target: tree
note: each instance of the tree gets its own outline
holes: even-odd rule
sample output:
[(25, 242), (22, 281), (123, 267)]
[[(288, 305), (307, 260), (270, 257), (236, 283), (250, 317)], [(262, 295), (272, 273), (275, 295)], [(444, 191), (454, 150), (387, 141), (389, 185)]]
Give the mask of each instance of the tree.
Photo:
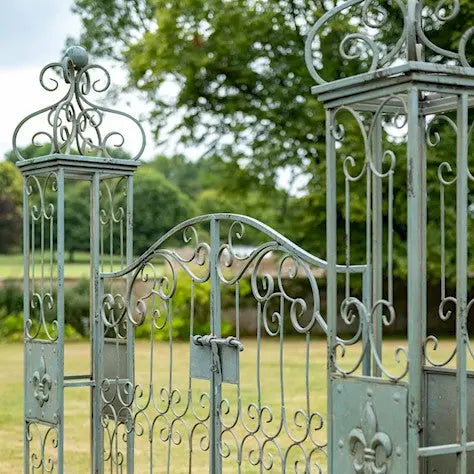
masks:
[(195, 200), (201, 213), (230, 212), (241, 214), (247, 214), (263, 221), (269, 225), (276, 227), (283, 231), (284, 218), (288, 205), (289, 196), (287, 191), (277, 189), (274, 185), (262, 181), (248, 172), (233, 160), (227, 160), (215, 155), (210, 155), (195, 161), (190, 161), (182, 155), (168, 157), (160, 156), (154, 159), (150, 164), (164, 174), (165, 177), (192, 200)]
[(16, 206), (21, 206), (22, 202), (22, 178), (20, 173), (16, 166), (11, 163), (7, 162), (0, 162), (0, 195), (3, 197), (8, 197), (12, 202)]
[(21, 176), (15, 165), (8, 162), (0, 162), (0, 253), (7, 253), (14, 249), (19, 247), (21, 240), (21, 229), (22, 221), (21, 217), (22, 181)]
[(175, 186), (167, 181), (165, 177), (149, 165), (144, 165), (136, 171), (134, 183), (134, 251), (139, 254), (145, 251), (152, 243), (177, 224), (186, 219), (198, 214), (198, 210), (193, 202)]
[[(52, 146), (46, 144), (38, 146), (34, 144), (31, 144), (19, 150), (21, 154), (25, 159), (28, 159), (38, 157), (45, 156), (49, 154)], [(11, 163), (15, 163), (19, 160), (16, 154), (13, 150), (9, 150), (9, 151), (5, 153), (5, 160)]]
[[(248, 174), (258, 177), (263, 182), (275, 185), (282, 168), (295, 168), (300, 171), (318, 172), (312, 165), (319, 163), (324, 140), (324, 110), (310, 92), (313, 82), (306, 69), (303, 58), (304, 39), (309, 23), (322, 13), (320, 2), (295, 0), (240, 0), (231, 2), (220, 0), (141, 0), (134, 2), (90, 0), (76, 0), (75, 10), (82, 20), (83, 30), (81, 42), (95, 54), (118, 59), (128, 67), (131, 86), (145, 93), (149, 102), (154, 105), (150, 119), (158, 134), (173, 113), (179, 111), (176, 128), (183, 142), (206, 143), (209, 152), (239, 162)], [(358, 72), (358, 67), (338, 58), (338, 40), (355, 28), (345, 19), (327, 32), (323, 47), (323, 56), (334, 59), (326, 68), (332, 76), (344, 66), (348, 72)], [(171, 101), (160, 93), (162, 86), (170, 81), (179, 87), (176, 99)]]
[(90, 189), (90, 184), (86, 182), (79, 182), (76, 181), (67, 183), (65, 193), (65, 228), (66, 232), (65, 239), (65, 249), (68, 253), (69, 257), (69, 262), (74, 262), (74, 254), (78, 251), (88, 251), (90, 248)]

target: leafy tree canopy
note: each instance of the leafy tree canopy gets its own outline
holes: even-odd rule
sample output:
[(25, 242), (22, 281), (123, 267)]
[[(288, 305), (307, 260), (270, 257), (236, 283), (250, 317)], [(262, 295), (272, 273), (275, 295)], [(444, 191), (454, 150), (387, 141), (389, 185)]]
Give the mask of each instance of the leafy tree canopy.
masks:
[(6, 253), (18, 248), (21, 237), (21, 215), (20, 213), (22, 197), (22, 181), (20, 173), (14, 165), (8, 162), (0, 162), (0, 253)]
[(136, 253), (142, 253), (156, 240), (178, 223), (199, 213), (193, 202), (174, 185), (167, 180), (159, 171), (155, 170), (148, 164), (139, 168), (135, 175), (134, 186), (134, 249)]

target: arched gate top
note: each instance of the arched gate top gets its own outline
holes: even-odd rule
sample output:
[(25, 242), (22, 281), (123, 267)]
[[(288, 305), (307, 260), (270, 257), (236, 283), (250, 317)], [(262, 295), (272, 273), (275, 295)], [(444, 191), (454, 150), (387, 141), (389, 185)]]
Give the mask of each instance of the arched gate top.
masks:
[[(167, 232), (154, 243), (139, 257), (126, 267), (117, 272), (105, 272), (101, 274), (103, 278), (114, 278), (124, 276), (137, 269), (153, 257), (156, 251), (160, 250), (163, 244), (173, 237), (192, 228), (197, 224), (206, 223), (213, 221), (226, 221), (230, 223), (228, 239), (232, 244), (232, 232), (234, 231), (238, 239), (242, 237), (244, 232), (243, 225), (246, 225), (260, 232), (271, 239), (273, 243), (277, 245), (282, 249), (299, 258), (306, 263), (325, 270), (328, 266), (326, 261), (311, 254), (297, 245), (281, 234), (259, 220), (243, 215), (228, 213), (216, 213), (198, 216), (184, 221), (174, 227)], [(337, 270), (341, 273), (362, 273), (366, 271), (367, 265), (338, 265)], [(189, 235), (183, 234), (184, 239), (189, 239)], [(234, 229), (234, 225), (239, 225), (239, 229)]]

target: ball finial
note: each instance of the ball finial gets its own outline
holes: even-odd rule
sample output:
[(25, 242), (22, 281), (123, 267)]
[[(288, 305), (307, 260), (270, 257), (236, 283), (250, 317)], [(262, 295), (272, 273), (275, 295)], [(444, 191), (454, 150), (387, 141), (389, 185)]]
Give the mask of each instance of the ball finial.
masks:
[(79, 70), (87, 66), (88, 62), (88, 54), (85, 48), (76, 45), (68, 48), (65, 53), (65, 58), (70, 59), (73, 64), (75, 69)]

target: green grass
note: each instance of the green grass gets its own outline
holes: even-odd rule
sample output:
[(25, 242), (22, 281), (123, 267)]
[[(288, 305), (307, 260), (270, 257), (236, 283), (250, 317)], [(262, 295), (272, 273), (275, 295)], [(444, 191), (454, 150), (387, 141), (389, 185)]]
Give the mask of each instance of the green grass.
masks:
[[(5, 279), (21, 279), (23, 276), (23, 258), (22, 254), (12, 254), (10, 255), (0, 254), (0, 280)], [(88, 278), (90, 274), (90, 253), (75, 253), (73, 264), (67, 261), (68, 255), (66, 255), (65, 270), (65, 277), (69, 279), (75, 279)], [(39, 253), (38, 250), (35, 259), (38, 273), (40, 271), (39, 264), (40, 260)], [(45, 254), (45, 270), (49, 271), (49, 258), (48, 254)], [(119, 269), (119, 259), (114, 259), (114, 270)], [(110, 271), (110, 264), (108, 264), (104, 267), (104, 271)]]
[[(0, 346), (3, 374), (0, 393), (2, 407), (0, 419), (0, 472), (21, 472), (23, 447), (22, 434), (23, 399), (23, 352), (21, 344), (5, 344)], [(89, 472), (89, 390), (82, 388), (70, 388), (66, 390), (65, 404), (66, 441), (65, 471), (69, 474)], [(291, 338), (285, 341), (283, 346), (285, 406), (288, 414), (287, 422), (295, 436), (301, 433), (295, 425), (293, 418), (296, 409), (305, 407), (305, 345), (303, 340)], [(280, 421), (280, 408), (279, 345), (277, 340), (267, 338), (262, 341), (261, 354), (261, 391), (262, 403), (270, 407), (275, 419), (268, 425), (268, 431), (273, 432)], [(324, 417), (326, 413), (326, 340), (317, 339), (311, 342), (309, 380), (311, 411), (318, 410)], [(257, 401), (256, 382), (256, 340), (243, 340), (245, 350), (241, 354), (241, 396), (246, 421), (251, 425), (252, 421), (246, 411), (247, 404)], [(189, 345), (181, 342), (173, 345), (173, 387), (180, 390), (184, 403), (188, 381), (189, 359)], [(155, 398), (159, 403), (159, 389), (168, 385), (170, 361), (167, 343), (159, 342), (155, 344), (155, 352), (153, 374), (154, 378)], [(87, 373), (89, 368), (89, 345), (81, 342), (66, 344), (66, 373)], [(149, 373), (149, 344), (144, 341), (138, 341), (136, 351), (137, 379), (145, 388)], [(164, 426), (158, 424), (154, 431), (155, 443), (153, 447), (154, 472), (166, 472), (167, 443), (159, 440), (160, 429)], [(172, 445), (170, 453), (171, 473), (187, 472), (188, 456), (184, 444)], [(136, 473), (148, 472), (149, 445), (146, 431), (136, 442)], [(193, 446), (193, 473), (207, 472), (208, 452), (200, 451), (198, 439)], [(223, 396), (229, 398), (231, 410), (224, 418), (228, 423), (235, 414), (236, 386), (224, 383)], [(256, 447), (255, 440), (250, 439), (244, 446), (242, 473), (256, 473), (259, 469), (248, 463), (249, 452)], [(393, 340), (386, 343), (385, 360), (389, 369), (395, 372), (397, 367), (392, 354), (400, 342)], [(224, 472), (235, 472), (235, 444), (230, 457), (224, 461)], [(208, 390), (208, 382), (193, 379), (193, 394)], [(452, 346), (452, 340), (441, 341), (438, 357), (447, 354)], [(246, 433), (239, 423), (233, 431), (240, 441)], [(282, 447), (289, 446), (289, 438), (280, 435), (277, 440)], [(348, 349), (347, 364), (356, 359), (357, 354)], [(319, 440), (325, 440), (325, 428), (314, 435)], [(272, 472), (282, 472), (275, 456), (275, 464)], [(186, 415), (185, 422), (194, 421), (194, 417)], [(224, 438), (232, 446), (232, 436)], [(194, 405), (199, 413), (199, 403), (195, 400)], [(183, 406), (176, 402), (177, 409)], [(292, 455), (296, 460), (297, 450)], [(270, 449), (274, 456), (277, 451)]]

